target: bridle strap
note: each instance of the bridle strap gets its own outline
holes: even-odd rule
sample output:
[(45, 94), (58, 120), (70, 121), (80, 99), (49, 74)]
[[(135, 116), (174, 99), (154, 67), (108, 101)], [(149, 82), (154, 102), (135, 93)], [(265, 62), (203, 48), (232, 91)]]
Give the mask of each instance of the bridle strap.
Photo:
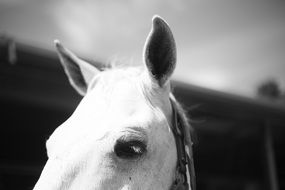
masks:
[[(189, 173), (190, 177), (189, 181), (190, 181), (191, 190), (196, 190), (195, 176), (194, 165), (192, 154), (192, 152), (188, 152), (188, 154), (187, 154), (185, 142), (186, 142), (185, 136), (185, 132), (188, 132), (184, 129), (184, 125), (182, 123), (182, 118), (179, 118), (178, 111), (173, 100), (171, 98), (170, 100), (173, 112), (173, 122), (171, 128), (176, 142), (177, 154), (177, 161), (176, 178), (172, 185), (171, 190), (189, 190), (189, 186), (187, 178), (187, 172)], [(191, 151), (193, 150), (189, 150), (187, 151)]]

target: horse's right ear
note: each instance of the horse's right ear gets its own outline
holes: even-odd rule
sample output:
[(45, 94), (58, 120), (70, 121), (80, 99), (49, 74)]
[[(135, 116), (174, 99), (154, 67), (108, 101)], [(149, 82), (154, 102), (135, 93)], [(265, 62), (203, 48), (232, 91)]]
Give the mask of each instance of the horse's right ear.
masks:
[(95, 75), (100, 72), (99, 70), (92, 65), (86, 62), (79, 58), (69, 50), (62, 46), (60, 42), (57, 40), (54, 41), (60, 60), (60, 61), (63, 66), (65, 72), (68, 77), (70, 83), (80, 95), (84, 96), (86, 93), (90, 82)]

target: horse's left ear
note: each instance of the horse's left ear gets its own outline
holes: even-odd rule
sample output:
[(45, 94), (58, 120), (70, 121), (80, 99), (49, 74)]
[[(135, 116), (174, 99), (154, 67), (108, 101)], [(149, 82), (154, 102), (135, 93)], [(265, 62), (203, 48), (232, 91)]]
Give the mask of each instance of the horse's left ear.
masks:
[(69, 50), (61, 45), (61, 43), (57, 40), (54, 41), (60, 60), (60, 61), (68, 78), (70, 83), (80, 95), (84, 96), (87, 92), (88, 86), (93, 77), (100, 72), (96, 67), (90, 64), (79, 58)]
[(144, 49), (144, 60), (150, 75), (153, 80), (154, 78), (157, 83), (158, 81), (159, 86), (162, 87), (167, 83), (175, 68), (176, 62), (176, 47), (174, 38), (170, 28), (164, 20), (158, 16), (154, 16), (152, 20), (152, 28), (150, 33), (146, 41)]

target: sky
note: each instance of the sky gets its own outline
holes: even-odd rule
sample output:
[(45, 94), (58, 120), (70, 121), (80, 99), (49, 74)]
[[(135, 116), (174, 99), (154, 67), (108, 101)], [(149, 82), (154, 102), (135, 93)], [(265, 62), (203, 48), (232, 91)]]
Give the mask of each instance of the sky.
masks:
[(174, 75), (174, 79), (198, 86), (249, 97), (255, 97), (256, 88), (261, 83), (269, 79), (275, 79), (280, 86), (285, 92), (285, 1), (247, 0), (109, 0), (102, 1), (98, 0), (0, 0), (0, 33), (4, 33), (16, 39), (16, 41), (37, 47), (54, 51), (53, 40), (58, 39), (67, 47), (75, 52), (80, 56), (85, 58), (107, 62), (114, 59), (137, 63), (142, 63), (142, 51), (145, 40), (150, 30), (152, 16), (158, 14), (168, 22), (176, 39), (178, 59), (177, 66)]

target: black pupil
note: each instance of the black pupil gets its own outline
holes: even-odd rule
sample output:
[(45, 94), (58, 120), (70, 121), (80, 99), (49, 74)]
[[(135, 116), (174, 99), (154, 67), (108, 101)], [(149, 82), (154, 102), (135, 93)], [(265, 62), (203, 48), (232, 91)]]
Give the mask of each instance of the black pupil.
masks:
[(115, 145), (114, 150), (116, 154), (119, 158), (128, 159), (138, 158), (140, 156), (146, 151), (146, 146), (143, 142), (135, 140), (130, 141), (118, 140)]

